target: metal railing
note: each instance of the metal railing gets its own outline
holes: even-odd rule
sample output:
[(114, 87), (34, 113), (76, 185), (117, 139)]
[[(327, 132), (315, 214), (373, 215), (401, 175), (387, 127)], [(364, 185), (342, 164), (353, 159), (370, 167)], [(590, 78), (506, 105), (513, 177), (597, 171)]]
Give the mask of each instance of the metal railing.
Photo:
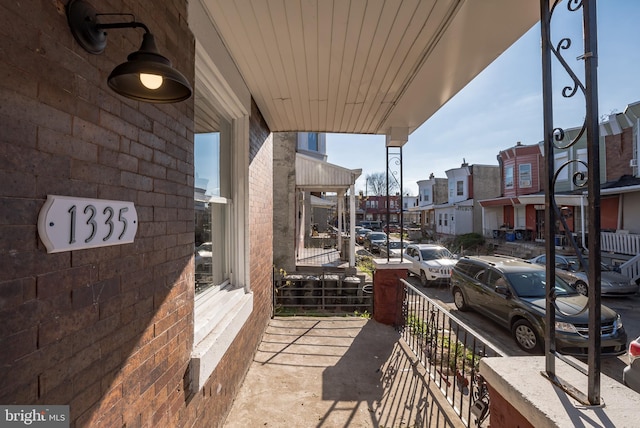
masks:
[(478, 333), (458, 319), (447, 310), (428, 297), (407, 281), (400, 279), (404, 288), (403, 315), (403, 323), (398, 328), (404, 340), (449, 402), (466, 427), (474, 426), (481, 427), (489, 426), (489, 395), (486, 383), (478, 371), (480, 358), (486, 357), (495, 357), (507, 355)]
[(280, 275), (274, 271), (273, 303), (274, 315), (295, 315), (304, 314), (308, 315), (329, 314), (335, 314), (372, 313), (373, 289), (372, 285), (365, 283), (364, 275), (348, 275), (340, 273), (327, 272), (317, 273), (303, 273), (297, 272), (293, 274)]

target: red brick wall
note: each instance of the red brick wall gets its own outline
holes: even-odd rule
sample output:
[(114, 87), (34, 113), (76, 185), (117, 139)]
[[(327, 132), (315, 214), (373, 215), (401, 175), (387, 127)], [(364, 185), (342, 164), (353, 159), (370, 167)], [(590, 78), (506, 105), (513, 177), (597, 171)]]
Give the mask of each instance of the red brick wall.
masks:
[(633, 157), (633, 128), (629, 127), (624, 129), (621, 134), (606, 136), (605, 139), (606, 161), (606, 181), (618, 180), (622, 175), (633, 174), (633, 169), (629, 165), (630, 161)]
[[(129, 427), (220, 426), (245, 374), (270, 313), (271, 233), (271, 145), (269, 131), (256, 108), (252, 112), (250, 184), (251, 247), (251, 282), (256, 306), (247, 328), (243, 330), (203, 391), (192, 395), (186, 386), (193, 338), (193, 249), (194, 245), (193, 176), (194, 97), (178, 104), (160, 105), (140, 103), (120, 97), (109, 89), (105, 81), (110, 71), (140, 45), (142, 31), (133, 29), (109, 30), (107, 50), (99, 57), (87, 53), (75, 42), (68, 28), (63, 1), (7, 1), (0, 4), (0, 50), (3, 58), (0, 62), (0, 209), (0, 307), (0, 404), (69, 404), (72, 426)], [(48, 194), (134, 201), (140, 222), (134, 244), (49, 254), (37, 236), (37, 215)], [(174, 0), (161, 6), (153, 0), (139, 0), (132, 2), (92, 2), (104, 12), (132, 12), (153, 31), (158, 47), (189, 80), (194, 82), (194, 39), (187, 23), (187, 0)]]

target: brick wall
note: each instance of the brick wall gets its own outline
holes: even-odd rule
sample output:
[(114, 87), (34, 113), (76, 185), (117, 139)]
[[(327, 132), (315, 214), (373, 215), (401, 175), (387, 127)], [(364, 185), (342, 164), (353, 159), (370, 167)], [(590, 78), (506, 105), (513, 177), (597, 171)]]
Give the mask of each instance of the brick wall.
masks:
[(606, 166), (606, 181), (611, 181), (619, 179), (623, 175), (629, 175), (633, 174), (633, 169), (630, 165), (630, 160), (633, 159), (633, 128), (629, 127), (624, 129), (620, 134), (605, 136), (606, 165), (602, 165), (602, 169)]
[[(140, 48), (141, 30), (109, 30), (107, 50), (99, 57), (87, 53), (76, 43), (68, 29), (63, 1), (9, 1), (0, 4), (0, 50), (4, 59), (0, 63), (0, 129), (0, 279), (0, 404), (70, 404), (71, 426), (215, 426), (221, 422), (248, 367), (270, 313), (271, 238), (271, 145), (269, 132), (256, 107), (252, 113), (251, 164), (251, 236), (251, 282), (257, 301), (253, 316), (203, 392), (192, 396), (184, 387), (193, 339), (193, 122), (194, 98), (178, 104), (160, 105), (140, 103), (120, 97), (107, 87), (106, 76), (131, 52)], [(138, 212), (139, 228), (133, 244), (53, 254), (47, 254), (37, 235), (37, 215), (48, 194), (133, 201)], [(130, 2), (92, 2), (104, 12), (132, 12), (153, 31), (159, 48), (192, 83), (194, 74), (194, 40), (186, 20), (187, 0), (177, 0), (159, 5), (151, 0)]]

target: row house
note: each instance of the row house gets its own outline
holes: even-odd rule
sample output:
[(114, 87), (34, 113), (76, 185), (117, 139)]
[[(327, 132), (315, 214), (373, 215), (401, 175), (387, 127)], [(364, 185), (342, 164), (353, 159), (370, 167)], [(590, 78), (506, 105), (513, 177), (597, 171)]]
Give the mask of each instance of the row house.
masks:
[[(400, 223), (400, 217), (402, 213), (402, 204), (400, 195), (374, 195), (370, 196), (364, 196), (360, 198), (358, 206), (357, 219), (359, 221), (379, 221), (383, 224), (388, 223)], [(387, 222), (387, 214), (389, 214), (389, 219)], [(387, 205), (389, 208), (387, 211)]]
[[(640, 221), (635, 214), (640, 207), (640, 180), (637, 163), (639, 140), (640, 102), (626, 106), (625, 112), (610, 115), (607, 121), (601, 123), (599, 144), (601, 193), (600, 204), (603, 260), (614, 265), (623, 265), (640, 253)], [(517, 145), (498, 153), (501, 193), (499, 197), (481, 200), (480, 204), (483, 209), (483, 234), (488, 237), (510, 240), (533, 240), (542, 241), (545, 235), (544, 212), (544, 146), (542, 142), (534, 145)], [(554, 192), (562, 219), (558, 218), (555, 225), (556, 245), (568, 246), (567, 238), (570, 233), (580, 246), (585, 246), (588, 238), (587, 194), (586, 187), (580, 186), (580, 181), (586, 179), (588, 161), (586, 137), (580, 133), (581, 128), (572, 128), (564, 131), (563, 140), (556, 145), (567, 148), (554, 150), (554, 169), (556, 176)], [(636, 271), (627, 273), (632, 277), (640, 277), (640, 266), (636, 266)]]
[(500, 171), (498, 165), (470, 165), (465, 162), (458, 168), (451, 169), (446, 171), (447, 178), (448, 202), (434, 205), (433, 210), (435, 232), (440, 235), (460, 235), (470, 233), (482, 233), (482, 208), (478, 201), (500, 195)]
[[(542, 239), (544, 231), (544, 207), (543, 180), (544, 162), (540, 145), (524, 145), (519, 142), (515, 146), (501, 151), (497, 156), (499, 167), (501, 196), (487, 199), (479, 201), (483, 211), (483, 219), (482, 232), (484, 236), (512, 240), (522, 240), (538, 238)], [(524, 201), (532, 194), (542, 199), (539, 201)]]
[(423, 230), (429, 234), (435, 233), (435, 206), (441, 204), (447, 203), (448, 199), (448, 187), (446, 178), (436, 178), (432, 172), (427, 180), (417, 180), (418, 190), (417, 206), (409, 210), (418, 213), (419, 217), (419, 224), (421, 224)]

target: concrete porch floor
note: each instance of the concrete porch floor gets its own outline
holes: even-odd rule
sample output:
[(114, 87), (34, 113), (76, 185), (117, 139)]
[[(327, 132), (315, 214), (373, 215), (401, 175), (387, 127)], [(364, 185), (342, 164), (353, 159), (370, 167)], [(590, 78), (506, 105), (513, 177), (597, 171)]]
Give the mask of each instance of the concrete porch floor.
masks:
[(224, 426), (229, 428), (264, 427), (323, 427), (431, 427), (462, 426), (461, 422), (421, 367), (411, 363), (416, 359), (399, 339), (399, 335), (393, 328), (368, 319), (353, 317), (284, 317), (272, 319)]

